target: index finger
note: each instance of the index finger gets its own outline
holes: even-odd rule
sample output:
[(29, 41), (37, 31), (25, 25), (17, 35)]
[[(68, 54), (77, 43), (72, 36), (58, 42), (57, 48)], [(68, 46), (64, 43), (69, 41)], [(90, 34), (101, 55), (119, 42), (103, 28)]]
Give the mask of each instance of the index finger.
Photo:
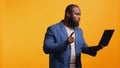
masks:
[(73, 31), (70, 36), (71, 38), (74, 33)]

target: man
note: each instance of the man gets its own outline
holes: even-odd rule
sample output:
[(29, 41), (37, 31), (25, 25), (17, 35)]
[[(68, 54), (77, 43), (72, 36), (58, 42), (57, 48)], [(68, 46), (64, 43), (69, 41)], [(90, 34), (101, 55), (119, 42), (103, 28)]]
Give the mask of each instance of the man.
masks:
[(95, 56), (98, 50), (102, 49), (102, 47), (100, 46), (96, 46), (88, 47), (84, 40), (82, 30), (78, 27), (79, 25), (81, 13), (80, 9), (77, 5), (73, 4), (69, 4), (71, 5), (68, 5), (65, 11), (65, 16), (64, 20), (63, 20), (60, 22), (56, 24), (49, 27), (48, 28), (45, 36), (43, 49), (46, 54), (49, 54), (49, 57), (50, 61), (49, 62), (50, 68), (79, 68), (83, 67), (81, 65), (81, 53), (89, 54), (90, 55)]

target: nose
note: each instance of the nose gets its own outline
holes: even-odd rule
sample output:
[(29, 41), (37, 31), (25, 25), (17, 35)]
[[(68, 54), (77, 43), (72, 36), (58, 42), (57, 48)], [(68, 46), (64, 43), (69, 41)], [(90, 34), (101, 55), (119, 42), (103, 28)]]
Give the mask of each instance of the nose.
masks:
[(80, 18), (80, 15), (77, 15), (77, 18)]

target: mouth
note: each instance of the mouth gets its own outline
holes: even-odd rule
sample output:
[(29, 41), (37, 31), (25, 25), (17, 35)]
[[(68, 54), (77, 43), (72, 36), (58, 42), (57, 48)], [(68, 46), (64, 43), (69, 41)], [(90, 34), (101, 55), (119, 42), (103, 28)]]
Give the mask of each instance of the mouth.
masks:
[(80, 21), (80, 20), (81, 19), (77, 20), (77, 23), (81, 22)]

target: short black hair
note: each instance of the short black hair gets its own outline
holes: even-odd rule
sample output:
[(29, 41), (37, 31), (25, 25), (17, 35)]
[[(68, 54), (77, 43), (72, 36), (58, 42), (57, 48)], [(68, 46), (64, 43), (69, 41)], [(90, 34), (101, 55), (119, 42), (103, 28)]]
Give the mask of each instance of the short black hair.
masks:
[(78, 7), (79, 9), (79, 6), (74, 4), (71, 4), (67, 6), (65, 12), (65, 13), (69, 12), (67, 13), (71, 13), (72, 11), (73, 6), (74, 7)]

